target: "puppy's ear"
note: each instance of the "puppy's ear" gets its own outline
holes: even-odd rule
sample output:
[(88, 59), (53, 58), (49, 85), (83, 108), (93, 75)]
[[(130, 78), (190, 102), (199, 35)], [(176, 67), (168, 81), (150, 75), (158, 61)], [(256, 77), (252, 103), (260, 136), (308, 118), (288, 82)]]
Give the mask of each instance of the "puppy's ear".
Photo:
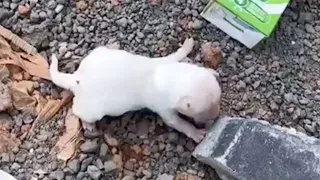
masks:
[(188, 115), (192, 113), (192, 107), (193, 109), (192, 97), (190, 96), (185, 96), (181, 98), (180, 98), (177, 103), (175, 107), (177, 111), (183, 114)]

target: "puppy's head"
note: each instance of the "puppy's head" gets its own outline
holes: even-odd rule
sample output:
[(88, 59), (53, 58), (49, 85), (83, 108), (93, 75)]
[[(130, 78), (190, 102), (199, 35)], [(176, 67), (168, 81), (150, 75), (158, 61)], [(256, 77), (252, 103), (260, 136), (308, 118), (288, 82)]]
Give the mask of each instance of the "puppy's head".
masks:
[(214, 74), (210, 68), (208, 75), (204, 76), (197, 80), (188, 92), (188, 95), (181, 96), (178, 101), (176, 105), (176, 110), (180, 113), (193, 119), (197, 126), (201, 126), (205, 125), (209, 120), (213, 120), (217, 118), (219, 114), (220, 108), (221, 89), (219, 84), (216, 78), (218, 76), (217, 72), (213, 70)]

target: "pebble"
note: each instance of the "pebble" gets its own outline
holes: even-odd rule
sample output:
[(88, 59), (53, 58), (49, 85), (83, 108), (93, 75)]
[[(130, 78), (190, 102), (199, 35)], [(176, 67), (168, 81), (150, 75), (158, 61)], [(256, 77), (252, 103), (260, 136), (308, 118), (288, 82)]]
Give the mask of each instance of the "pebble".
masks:
[(89, 167), (88, 165), (87, 172), (91, 178), (95, 180), (99, 180), (102, 174), (102, 173), (96, 166), (90, 165)]
[(316, 32), (313, 26), (309, 24), (306, 24), (305, 27), (307, 32), (310, 33), (316, 33)]
[(132, 176), (126, 176), (121, 179), (122, 180), (134, 180), (136, 179)]
[(101, 143), (99, 155), (101, 157), (105, 157), (106, 156), (109, 149), (107, 145), (104, 143), (102, 145)]
[(64, 5), (60, 4), (58, 4), (55, 9), (55, 12), (59, 14), (63, 9), (64, 7)]
[(127, 19), (123, 17), (123, 18), (120, 19), (116, 21), (116, 24), (123, 27), (127, 27), (128, 23), (128, 20)]
[(70, 160), (72, 161), (68, 162), (67, 166), (75, 173), (79, 173), (78, 172), (80, 169), (80, 163), (78, 159), (73, 159), (75, 160)]
[(174, 180), (174, 176), (167, 174), (162, 174), (158, 176), (156, 180)]
[(80, 26), (78, 26), (77, 29), (78, 32), (82, 34), (86, 32), (86, 29), (84, 27)]
[(82, 145), (81, 143), (80, 149), (82, 152), (87, 153), (91, 153), (97, 151), (97, 150), (99, 147), (97, 142), (93, 140), (86, 140)]
[(57, 7), (57, 2), (55, 0), (51, 0), (47, 3), (47, 7), (53, 10), (54, 9)]
[(63, 180), (65, 176), (64, 172), (60, 170), (56, 170), (58, 171), (54, 171), (50, 173), (49, 178), (53, 180)]
[(117, 169), (117, 168), (116, 164), (112, 161), (108, 161), (104, 163), (104, 169), (106, 173), (108, 173)]

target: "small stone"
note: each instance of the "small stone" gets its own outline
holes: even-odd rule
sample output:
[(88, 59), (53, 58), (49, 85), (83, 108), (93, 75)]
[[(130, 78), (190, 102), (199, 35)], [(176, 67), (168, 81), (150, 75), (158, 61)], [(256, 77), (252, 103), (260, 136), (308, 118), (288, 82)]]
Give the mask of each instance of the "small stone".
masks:
[(172, 132), (168, 134), (168, 141), (171, 143), (175, 143), (179, 141), (179, 134), (175, 132)]
[(238, 90), (242, 90), (246, 88), (246, 83), (244, 81), (240, 80), (237, 84), (236, 87)]
[(70, 160), (72, 161), (68, 162), (67, 166), (75, 173), (78, 173), (80, 169), (80, 163), (78, 159), (73, 159), (75, 160)]
[(123, 27), (127, 27), (128, 21), (127, 19), (123, 17), (123, 18), (120, 19), (116, 21), (116, 24)]
[(91, 178), (95, 180), (99, 180), (102, 174), (102, 173), (96, 166), (92, 165), (90, 165), (89, 167), (88, 165), (87, 172)]
[(248, 76), (252, 74), (255, 70), (255, 67), (253, 66), (245, 70), (245, 74)]
[(58, 171), (54, 171), (50, 173), (49, 178), (53, 180), (63, 180), (65, 176), (64, 172), (60, 170), (56, 170)]
[(33, 22), (38, 22), (40, 19), (40, 17), (38, 13), (34, 11), (32, 11), (30, 15), (30, 21)]
[(55, 12), (58, 14), (63, 10), (64, 6), (65, 5), (59, 4), (58, 4), (55, 9)]
[(192, 23), (192, 26), (193, 28), (198, 30), (202, 28), (202, 21), (201, 21), (197, 19)]
[(107, 22), (103, 22), (100, 24), (100, 28), (104, 30), (107, 29), (108, 25), (108, 23)]
[(49, 9), (53, 9), (52, 10), (56, 8), (57, 6), (57, 2), (54, 0), (50, 0), (47, 5)]
[(85, 175), (85, 172), (79, 172), (77, 175), (77, 179), (80, 179), (78, 180), (82, 179), (81, 180), (84, 179)]
[(11, 169), (12, 171), (16, 171), (20, 169), (21, 167), (21, 165), (15, 162), (11, 165)]
[(128, 176), (130, 175), (124, 177), (120, 180), (134, 180), (136, 179), (132, 176)]
[(99, 155), (101, 157), (105, 157), (107, 154), (108, 150), (108, 146), (104, 143), (100, 146), (100, 150)]
[(88, 5), (86, 1), (82, 0), (76, 3), (77, 10), (78, 9), (81, 11), (85, 11), (88, 7)]
[(20, 15), (25, 16), (28, 14), (29, 10), (27, 7), (20, 5), (18, 7), (18, 11)]
[(156, 180), (174, 180), (174, 176), (167, 174), (160, 174), (162, 175), (158, 176)]
[(85, 171), (89, 165), (90, 164), (92, 163), (93, 159), (92, 157), (87, 157), (89, 158), (84, 159), (82, 162), (80, 169), (81, 171)]
[(306, 131), (310, 132), (311, 133), (315, 133), (316, 131), (316, 124), (314, 123), (310, 125), (308, 124), (306, 124), (305, 127)]
[(97, 142), (92, 140), (87, 140), (80, 146), (80, 150), (85, 153), (91, 153), (96, 151), (99, 147)]
[(39, 14), (39, 17), (42, 19), (46, 19), (47, 17), (47, 13), (43, 11), (42, 10)]
[(127, 161), (124, 165), (124, 168), (130, 171), (133, 171), (134, 169), (134, 165), (131, 161)]
[(77, 29), (78, 32), (82, 34), (83, 34), (87, 31), (86, 30), (84, 27), (80, 26), (78, 26)]
[(140, 154), (142, 152), (142, 148), (141, 147), (137, 145), (133, 145), (131, 148), (136, 154)]
[(11, 92), (8, 86), (4, 84), (1, 81), (0, 84), (0, 100), (1, 98), (0, 105), (0, 112), (4, 111), (11, 107), (12, 107), (12, 103)]
[(294, 100), (295, 98), (293, 94), (294, 93), (288, 93), (284, 94), (285, 101), (286, 100), (288, 103), (292, 103), (296, 100)]
[(106, 135), (105, 133), (104, 138), (108, 145), (112, 147), (116, 147), (120, 145), (119, 144), (118, 140), (114, 138), (107, 134)]
[(150, 149), (149, 147), (145, 147), (142, 152), (144, 155), (149, 156), (151, 154)]
[(2, 162), (4, 163), (6, 163), (10, 162), (10, 158), (9, 154), (5, 153), (4, 153), (0, 156), (2, 157)]
[(305, 26), (306, 30), (308, 33), (312, 33), (312, 34), (316, 32), (313, 26), (309, 24), (306, 24)]
[(141, 40), (144, 36), (145, 35), (141, 32), (138, 32), (137, 35)]
[(143, 170), (142, 172), (147, 178), (151, 178), (152, 177), (152, 173), (146, 170)]
[(116, 164), (112, 161), (108, 161), (104, 163), (104, 169), (106, 173), (116, 170), (117, 168)]
[(123, 167), (123, 163), (121, 155), (117, 154), (116, 153), (113, 157), (112, 161), (116, 164), (117, 167), (121, 169)]

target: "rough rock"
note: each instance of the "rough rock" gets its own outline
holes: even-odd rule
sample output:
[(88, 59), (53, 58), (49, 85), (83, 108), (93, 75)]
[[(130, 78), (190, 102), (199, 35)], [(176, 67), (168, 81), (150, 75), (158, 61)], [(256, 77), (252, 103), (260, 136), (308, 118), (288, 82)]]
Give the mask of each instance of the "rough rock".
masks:
[(284, 180), (301, 179), (315, 179), (320, 176), (320, 170), (317, 168), (320, 161), (320, 154), (318, 150), (320, 147), (320, 140), (312, 137), (309, 137), (302, 133), (298, 132), (294, 129), (285, 128), (278, 126), (273, 126), (266, 122), (253, 119), (245, 119), (224, 117), (215, 122), (209, 131), (206, 137), (196, 148), (193, 153), (194, 157), (216, 169), (221, 179), (228, 178), (245, 179), (249, 180), (262, 179)]

